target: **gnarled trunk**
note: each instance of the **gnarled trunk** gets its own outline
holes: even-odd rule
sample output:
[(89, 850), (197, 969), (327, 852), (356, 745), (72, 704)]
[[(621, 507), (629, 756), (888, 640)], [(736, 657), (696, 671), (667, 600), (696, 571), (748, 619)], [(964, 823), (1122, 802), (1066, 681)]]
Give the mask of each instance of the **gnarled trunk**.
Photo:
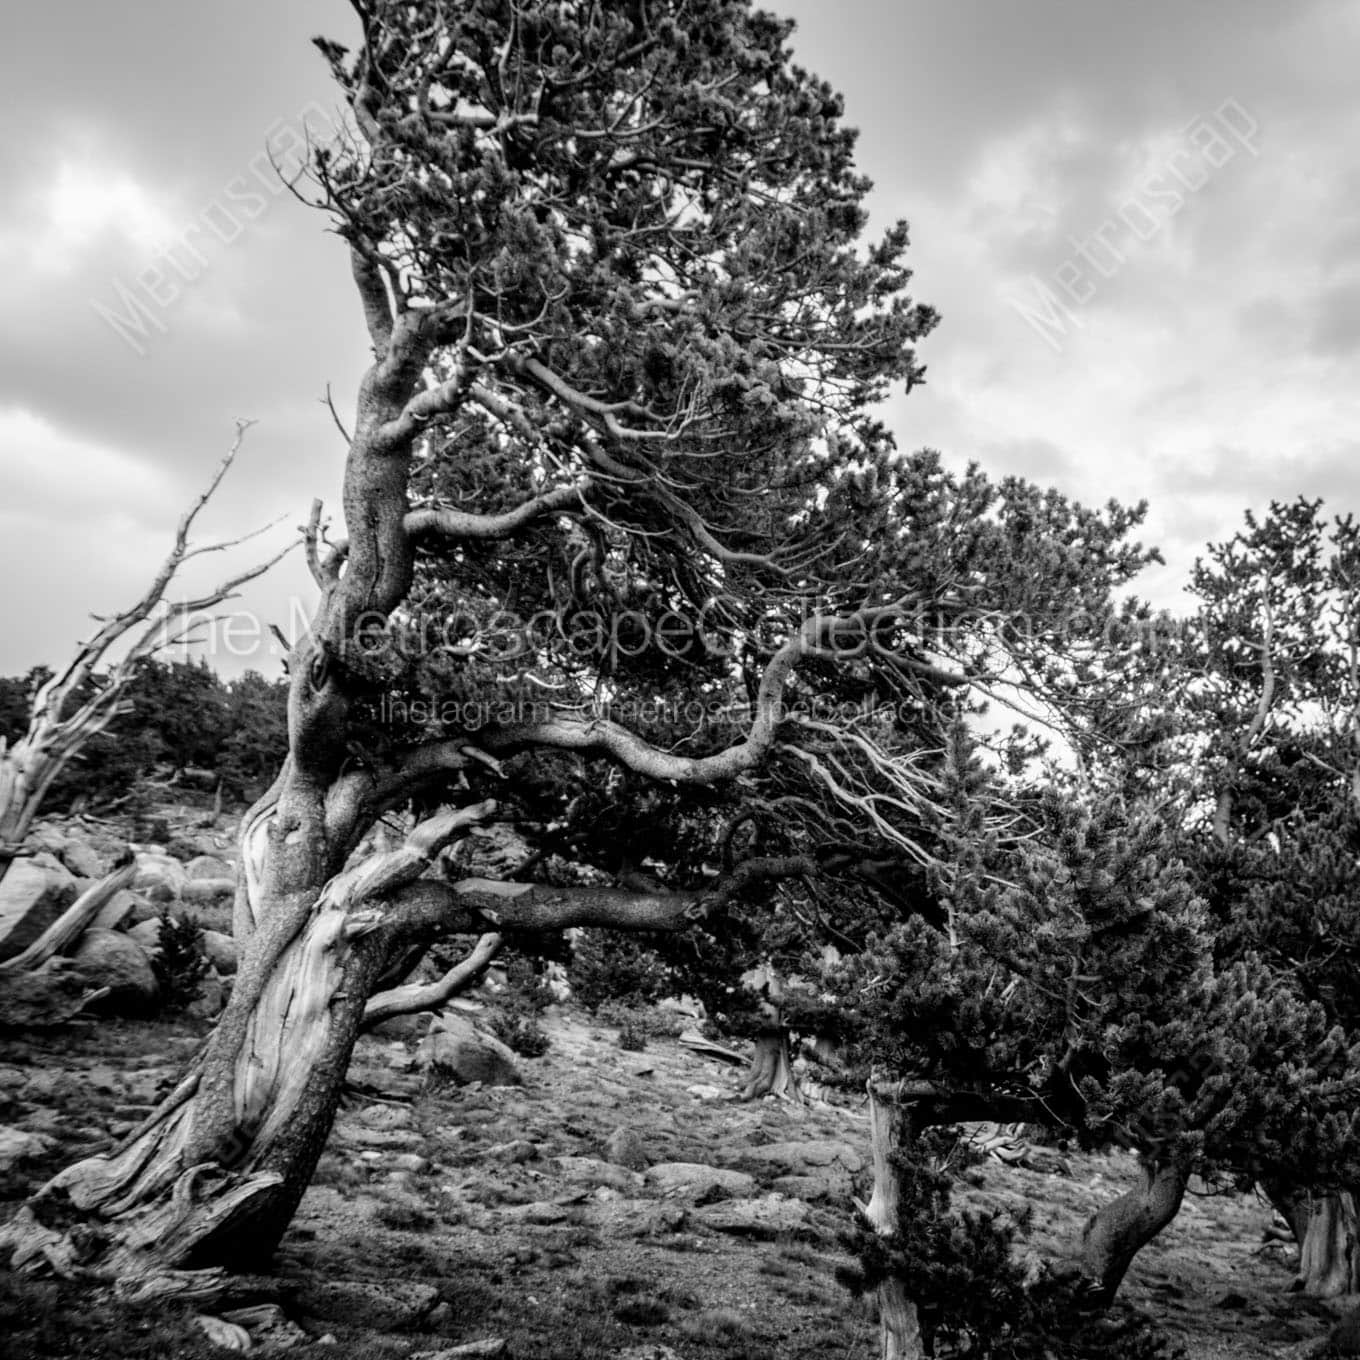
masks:
[(1311, 1297), (1330, 1298), (1360, 1293), (1360, 1254), (1357, 1250), (1357, 1207), (1354, 1193), (1345, 1191), (1308, 1197), (1303, 1235), (1300, 1240), (1300, 1258), (1295, 1287)]
[(60, 767), (54, 760), (43, 760), (41, 751), (36, 751), (29, 742), (21, 740), (9, 747), (0, 739), (0, 877), (2, 877), (25, 840), (45, 794)]
[(1183, 1199), (1187, 1177), (1182, 1167), (1146, 1159), (1143, 1164), (1143, 1184), (1102, 1207), (1088, 1220), (1081, 1237), (1080, 1270), (1088, 1284), (1093, 1302), (1105, 1307), (1112, 1302), (1135, 1255), (1173, 1220)]
[[(871, 1082), (869, 1088), (873, 1187), (870, 1201), (862, 1212), (879, 1235), (890, 1236), (899, 1230), (900, 1182), (892, 1154), (908, 1131), (909, 1112)], [(877, 1294), (880, 1322), (880, 1360), (922, 1360), (925, 1354), (916, 1304), (908, 1298), (904, 1282), (892, 1276), (879, 1286)]]

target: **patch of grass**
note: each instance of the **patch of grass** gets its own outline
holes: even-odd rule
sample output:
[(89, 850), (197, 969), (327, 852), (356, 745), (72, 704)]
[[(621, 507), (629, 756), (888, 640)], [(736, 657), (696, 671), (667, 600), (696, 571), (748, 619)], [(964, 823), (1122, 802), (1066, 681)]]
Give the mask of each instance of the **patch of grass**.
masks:
[(735, 1309), (727, 1308), (716, 1308), (707, 1310), (682, 1320), (679, 1325), (679, 1331), (685, 1339), (691, 1342), (711, 1344), (715, 1342), (728, 1346), (747, 1343), (758, 1335), (758, 1331), (749, 1319)]
[(81, 1286), (44, 1280), (0, 1270), (0, 1334), (5, 1360), (62, 1360), (74, 1356), (84, 1360), (219, 1360), (222, 1352), (210, 1343), (187, 1311), (165, 1304), (154, 1310), (135, 1311), (115, 1304), (106, 1294)]

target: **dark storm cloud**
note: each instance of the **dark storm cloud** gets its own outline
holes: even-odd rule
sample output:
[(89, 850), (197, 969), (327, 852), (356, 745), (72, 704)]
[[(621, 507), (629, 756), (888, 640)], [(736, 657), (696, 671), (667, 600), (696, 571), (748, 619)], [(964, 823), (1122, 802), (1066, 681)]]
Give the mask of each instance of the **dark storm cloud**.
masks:
[[(1353, 73), (1360, 50), (1360, 10), (1348, 0), (1146, 0), (934, 0), (778, 0), (799, 21), (796, 56), (844, 92), (863, 167), (876, 181), (873, 221), (912, 220), (913, 293), (941, 310), (944, 324), (920, 347), (929, 383), (884, 412), (903, 447), (936, 446), (955, 467), (977, 458), (990, 472), (1023, 474), (1086, 501), (1150, 499), (1147, 533), (1171, 561), (1146, 587), (1169, 595), (1206, 538), (1230, 535), (1246, 506), (1305, 491), (1351, 509), (1360, 498), (1351, 441), (1360, 425), (1360, 395), (1348, 379), (1360, 330), (1360, 177), (1351, 152), (1360, 130)], [(84, 625), (97, 542), (100, 605), (133, 591), (159, 555), (176, 513), (228, 442), (234, 416), (259, 417), (213, 525), (233, 532), (284, 513), (296, 524), (314, 494), (335, 500), (344, 446), (320, 400), (328, 382), (346, 419), (367, 349), (343, 254), (321, 218), (254, 178), (263, 148), (334, 105), (312, 34), (351, 38), (352, 11), (339, 0), (249, 1), (221, 12), (160, 3), (28, 7), (21, 60), (10, 57), (0, 167), (8, 191), (1, 209), (0, 452), (7, 490), (0, 568), (33, 579), (34, 606), (0, 633), (0, 674), (50, 656)], [(286, 616), (309, 588), (295, 565), (260, 606)], [(1239, 132), (1228, 158), (1193, 131), (1229, 117)], [(181, 243), (178, 272), (164, 258), (165, 241)]]

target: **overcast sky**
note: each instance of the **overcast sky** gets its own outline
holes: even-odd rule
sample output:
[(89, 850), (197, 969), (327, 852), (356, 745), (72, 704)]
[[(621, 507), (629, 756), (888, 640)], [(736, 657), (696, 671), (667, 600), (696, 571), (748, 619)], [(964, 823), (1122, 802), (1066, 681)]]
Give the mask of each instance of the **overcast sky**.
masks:
[[(1144, 589), (1165, 604), (1206, 540), (1231, 535), (1245, 508), (1306, 492), (1340, 511), (1357, 510), (1360, 322), (1359, 5), (1344, 0), (785, 0), (773, 7), (798, 18), (797, 57), (844, 91), (879, 226), (901, 216), (912, 222), (915, 295), (943, 313), (941, 327), (921, 346), (929, 381), (888, 413), (902, 448), (937, 447), (951, 463), (1026, 476), (1088, 501), (1149, 499), (1147, 540), (1161, 545), (1169, 563)], [(6, 95), (0, 151), (0, 567), (5, 583), (0, 675), (60, 659), (88, 626), (88, 612), (126, 604), (165, 553), (176, 516), (230, 442), (235, 416), (259, 420), (203, 529), (228, 535), (285, 515), (283, 532), (303, 520), (312, 497), (337, 501), (343, 445), (322, 402), (328, 385), (347, 424), (367, 347), (343, 251), (317, 215), (276, 190), (264, 149), (287, 166), (306, 120), (322, 120), (335, 101), (312, 34), (351, 38), (351, 10), (340, 0), (242, 0), (224, 9), (145, 0), (124, 7), (87, 2), (24, 7), (24, 36), (1, 57)], [(308, 578), (296, 559), (241, 604), (288, 628), (291, 595), (310, 603)], [(250, 663), (277, 674), (267, 642)]]

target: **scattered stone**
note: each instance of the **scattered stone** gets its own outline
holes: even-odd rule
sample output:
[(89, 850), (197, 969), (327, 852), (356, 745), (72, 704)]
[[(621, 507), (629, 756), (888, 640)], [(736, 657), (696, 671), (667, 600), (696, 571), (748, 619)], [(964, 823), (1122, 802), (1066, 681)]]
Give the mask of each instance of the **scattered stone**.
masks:
[(211, 969), (200, 981), (198, 993), (186, 1008), (188, 1014), (195, 1018), (207, 1020), (215, 1019), (224, 1008), (231, 988), (218, 974), (215, 969)]
[(605, 1145), (605, 1154), (608, 1161), (635, 1171), (645, 1170), (649, 1161), (643, 1141), (635, 1131), (626, 1127), (619, 1127), (610, 1136)]
[(656, 1237), (676, 1233), (683, 1227), (687, 1219), (687, 1209), (677, 1204), (634, 1199), (612, 1199), (607, 1201), (597, 1201), (587, 1207), (587, 1222), (609, 1236), (639, 1238)]
[(191, 881), (202, 880), (226, 879), (234, 882), (236, 872), (234, 866), (224, 859), (213, 854), (200, 854), (189, 860), (183, 867), (186, 878)]
[(698, 1083), (686, 1088), (687, 1093), (697, 1099), (705, 1101), (714, 1101), (724, 1099), (727, 1093), (721, 1088), (710, 1084)]
[(40, 1133), (27, 1132), (11, 1126), (0, 1126), (0, 1173), (9, 1172), (17, 1163), (42, 1156), (51, 1151), (56, 1145), (56, 1140)]
[(518, 1139), (488, 1147), (483, 1155), (488, 1158), (514, 1164), (521, 1164), (538, 1159), (540, 1152), (538, 1146), (528, 1140)]
[(401, 1153), (391, 1159), (390, 1164), (393, 1171), (419, 1175), (429, 1171), (432, 1165), (429, 1159), (421, 1155), (413, 1153)]
[(417, 1326), (434, 1308), (439, 1300), (439, 1291), (432, 1286), (394, 1279), (380, 1281), (326, 1280), (311, 1278), (305, 1281), (298, 1294), (298, 1305), (305, 1314), (325, 1320), (332, 1320), (352, 1326), (358, 1319), (377, 1330), (396, 1330)]
[(784, 1235), (805, 1233), (809, 1227), (809, 1207), (801, 1201), (773, 1195), (759, 1199), (745, 1199), (713, 1204), (696, 1210), (696, 1221), (715, 1231), (764, 1241), (773, 1240)]
[(0, 1094), (18, 1090), (25, 1086), (28, 1081), (28, 1076), (21, 1069), (10, 1067), (2, 1067), (0, 1071)]
[(646, 1183), (656, 1187), (667, 1197), (693, 1204), (706, 1203), (719, 1198), (738, 1198), (752, 1194), (756, 1189), (756, 1181), (751, 1175), (738, 1171), (717, 1168), (703, 1164), (687, 1163), (660, 1163), (649, 1168), (645, 1174)]
[(137, 1016), (153, 1011), (159, 998), (159, 987), (146, 952), (128, 935), (113, 931), (92, 929), (84, 932), (73, 959), (90, 987), (108, 990), (108, 994), (92, 1003), (90, 1010), (99, 1014)]
[(659, 1343), (641, 1343), (615, 1353), (614, 1360), (686, 1360), (681, 1354), (670, 1347)]
[(374, 1103), (358, 1111), (353, 1117), (359, 1123), (371, 1129), (384, 1130), (408, 1129), (413, 1125), (412, 1112), (409, 1106), (380, 1103)]
[(235, 974), (237, 967), (237, 950), (235, 942), (231, 936), (217, 930), (205, 929), (202, 933), (201, 941), (203, 953), (218, 973), (225, 976)]
[(41, 853), (13, 861), (0, 880), (0, 961), (19, 954), (37, 939), (78, 896), (78, 882), (63, 865), (52, 856)]
[(571, 1212), (567, 1207), (546, 1201), (536, 1201), (526, 1204), (504, 1207), (499, 1210), (500, 1217), (511, 1221), (534, 1225), (555, 1225), (566, 1221), (570, 1216)]
[(847, 1172), (840, 1179), (824, 1173), (817, 1176), (796, 1175), (782, 1176), (775, 1179), (771, 1186), (773, 1191), (789, 1198), (815, 1203), (844, 1198), (850, 1194), (853, 1187)]
[(846, 1143), (830, 1139), (799, 1142), (784, 1142), (743, 1150), (739, 1158), (734, 1159), (741, 1165), (761, 1172), (783, 1175), (814, 1175), (820, 1170), (836, 1167), (852, 1173), (860, 1171), (864, 1165), (863, 1157), (855, 1148)]
[(431, 1074), (464, 1085), (479, 1081), (489, 1085), (521, 1084), (522, 1080), (513, 1053), (505, 1044), (479, 1030), (462, 1015), (444, 1015), (439, 1018), (419, 1047), (417, 1056), (419, 1064)]
[(125, 933), (127, 938), (131, 940), (149, 957), (160, 952), (160, 944), (161, 922), (158, 915), (138, 923)]

